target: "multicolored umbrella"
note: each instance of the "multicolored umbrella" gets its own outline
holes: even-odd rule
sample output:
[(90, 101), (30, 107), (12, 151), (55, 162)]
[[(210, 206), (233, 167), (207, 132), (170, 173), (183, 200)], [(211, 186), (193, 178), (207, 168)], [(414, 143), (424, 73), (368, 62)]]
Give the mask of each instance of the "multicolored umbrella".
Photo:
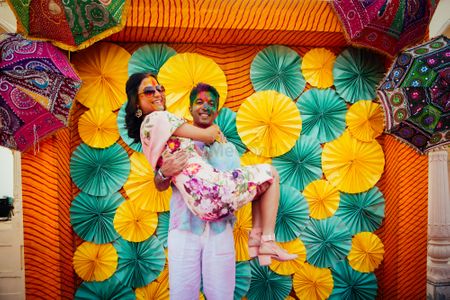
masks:
[(160, 212), (162, 213), (158, 213), (158, 224), (156, 230), (156, 235), (158, 238), (162, 243), (164, 248), (168, 248), (167, 247), (169, 228), (170, 212)]
[(339, 206), (340, 198), (340, 194), (338, 190), (334, 187), (327, 181), (322, 179), (313, 181), (304, 188), (303, 195), (308, 203), (309, 204), (310, 214), (311, 217), (317, 219), (324, 219), (333, 216)]
[(368, 100), (361, 100), (351, 106), (348, 111), (346, 115), (346, 121), (348, 128), (350, 134), (357, 139), (364, 142), (371, 142), (383, 132), (384, 126), (384, 117), (381, 106), (378, 104)]
[(251, 271), (252, 277), (249, 292), (248, 290), (247, 296), (248, 300), (284, 300), (289, 294), (291, 290), (292, 286), (292, 281), (290, 276), (279, 275), (270, 270), (268, 266), (260, 266), (256, 260), (252, 260), (250, 263), (251, 267)]
[(249, 262), (245, 261), (246, 262), (237, 262), (236, 265), (236, 277), (234, 295), (234, 299), (239, 300), (237, 299), (242, 299), (247, 293), (250, 287), (251, 279), (252, 278), (251, 271), (251, 267)]
[(347, 257), (350, 265), (352, 268), (360, 272), (372, 272), (379, 266), (383, 259), (384, 251), (384, 246), (378, 236), (370, 232), (362, 232), (355, 235), (352, 240), (352, 247)]
[(333, 280), (330, 268), (318, 268), (311, 265), (305, 262), (302, 267), (298, 270), (296, 272), (293, 277), (293, 287), (296, 294), (300, 299), (316, 300), (320, 300), (327, 299), (330, 295), (333, 289)]
[(18, 23), (18, 31), (33, 39), (46, 40), (52, 41), (55, 45), (63, 49), (73, 51), (79, 50), (87, 47), (94, 43), (119, 31), (124, 27), (127, 19), (127, 12), (131, 2), (130, 0), (114, 0), (106, 1), (98, 0), (77, 2), (79, 1), (51, 1), (47, 2), (35, 0), (31, 1), (9, 0), (8, 3), (16, 16)]
[(143, 287), (137, 288), (135, 292), (136, 292), (136, 299), (139, 300), (150, 300), (148, 299), (157, 300), (165, 300), (169, 299), (169, 278), (167, 269), (164, 269), (161, 273), (159, 277), (149, 284)]
[(236, 261), (246, 261), (250, 259), (248, 251), (248, 243), (249, 233), (252, 228), (252, 206), (250, 202), (235, 212), (236, 220), (233, 231), (236, 257)]
[(302, 241), (297, 238), (292, 241), (283, 243), (277, 243), (289, 253), (296, 254), (299, 256), (296, 259), (288, 261), (283, 262), (273, 259), (271, 264), (270, 264), (269, 268), (276, 273), (282, 275), (291, 275), (301, 268), (305, 262), (306, 258), (306, 249)]
[(94, 148), (107, 148), (116, 142), (119, 138), (119, 134), (117, 125), (116, 116), (113, 112), (102, 107), (94, 107), (87, 111), (79, 118), (78, 125), (78, 132), (83, 142)]
[(135, 73), (151, 73), (157, 75), (160, 69), (169, 58), (176, 54), (176, 51), (172, 48), (164, 44), (149, 44), (141, 47), (134, 52), (133, 53), (128, 63), (128, 75), (130, 76)]
[(242, 141), (237, 131), (236, 124), (236, 113), (228, 108), (222, 108), (219, 113), (217, 117), (214, 121), (220, 128), (225, 137), (226, 137), (227, 141), (233, 143), (237, 151), (242, 155), (247, 149), (245, 145)]
[(332, 71), (334, 63), (336, 58), (334, 54), (330, 51), (324, 48), (315, 48), (308, 51), (304, 56), (303, 61), (301, 67), (302, 73), (308, 83), (315, 87), (320, 88), (327, 88), (333, 86), (333, 75)]
[(69, 114), (72, 102), (81, 86), (81, 80), (72, 68), (67, 58), (55, 47), (49, 43), (29, 41), (17, 34), (0, 34), (0, 80), (2, 87), (0, 91), (0, 145), (17, 150), (24, 151), (60, 128), (67, 126)]
[(252, 165), (257, 164), (270, 164), (272, 163), (272, 159), (267, 157), (259, 156), (250, 151), (248, 151), (241, 156), (241, 165), (244, 166)]
[(85, 281), (102, 281), (112, 276), (116, 270), (118, 263), (118, 255), (111, 243), (98, 245), (89, 242), (85, 242), (78, 246), (74, 254), (73, 261), (73, 265), (76, 273)]
[(439, 36), (421, 45), (403, 51), (397, 58), (378, 89), (378, 95), (383, 106), (386, 123), (386, 131), (404, 141), (421, 152), (425, 152), (433, 148), (449, 144), (450, 140), (450, 50), (449, 39), (444, 36)]

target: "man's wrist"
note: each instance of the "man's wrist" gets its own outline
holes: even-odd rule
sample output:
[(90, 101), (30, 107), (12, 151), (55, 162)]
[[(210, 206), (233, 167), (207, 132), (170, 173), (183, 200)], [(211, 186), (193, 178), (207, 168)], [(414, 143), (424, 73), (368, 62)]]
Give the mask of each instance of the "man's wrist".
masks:
[(162, 172), (160, 167), (158, 170), (157, 168), (157, 175), (164, 181), (166, 181), (170, 179), (172, 177), (168, 176), (166, 177)]

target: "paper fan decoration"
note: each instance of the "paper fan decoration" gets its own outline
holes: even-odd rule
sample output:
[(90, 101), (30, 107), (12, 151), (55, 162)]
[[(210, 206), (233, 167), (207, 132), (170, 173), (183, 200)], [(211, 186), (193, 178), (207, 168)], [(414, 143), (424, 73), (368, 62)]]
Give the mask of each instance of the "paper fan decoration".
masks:
[(288, 47), (279, 45), (273, 45), (265, 48), (256, 55), (252, 62), (250, 70), (250, 78), (255, 91), (274, 90), (287, 96), (292, 99), (296, 99), (304, 89), (306, 83), (300, 70), (301, 64), (301, 58), (295, 51)]
[(341, 193), (341, 197), (340, 206), (336, 214), (340, 219), (346, 223), (352, 235), (362, 231), (374, 231), (380, 227), (385, 214), (385, 203), (383, 195), (376, 186), (366, 192), (354, 194)]
[(112, 112), (101, 107), (94, 107), (84, 113), (80, 118), (78, 124), (78, 131), (83, 142), (92, 147), (97, 148), (105, 148), (110, 146), (118, 140), (119, 136), (116, 118), (116, 115)]
[(250, 287), (251, 279), (252, 278), (251, 271), (251, 267), (249, 262), (245, 261), (246, 262), (237, 262), (236, 265), (236, 277), (234, 293), (234, 299), (242, 299), (247, 293)]
[(300, 299), (316, 300), (320, 300), (327, 299), (332, 292), (333, 288), (333, 280), (331, 270), (327, 268), (318, 268), (311, 265), (306, 262), (301, 268), (297, 270), (293, 277), (293, 287), (296, 294)]
[(317, 219), (324, 219), (333, 216), (338, 208), (339, 207), (340, 197), (339, 191), (334, 187), (326, 180), (315, 180), (306, 186), (303, 192), (303, 195), (308, 203), (309, 204), (310, 214), (311, 217)]
[(143, 287), (137, 288), (135, 292), (136, 292), (136, 299), (139, 300), (150, 300), (148, 299), (157, 300), (165, 300), (169, 299), (169, 278), (167, 269), (164, 269), (158, 278), (149, 284)]
[(114, 219), (114, 227), (116, 230), (122, 237), (124, 239), (131, 242), (140, 242), (145, 240), (151, 236), (154, 233), (158, 223), (158, 218), (156, 213), (144, 210), (138, 207), (135, 202), (131, 201), (124, 201), (119, 207), (116, 212)]
[(114, 247), (116, 248), (119, 258), (118, 267), (115, 275), (124, 285), (134, 287), (132, 288), (143, 287), (158, 277), (164, 267), (166, 260), (164, 250), (160, 241), (156, 237), (152, 236), (148, 239), (140, 243), (129, 242), (122, 239), (119, 239), (114, 242)]
[(156, 234), (158, 238), (162, 243), (164, 248), (167, 248), (168, 234), (169, 230), (169, 226), (170, 212), (161, 212), (163, 213), (158, 213), (158, 224), (156, 230)]
[(334, 83), (336, 90), (346, 102), (354, 103), (359, 100), (363, 99), (368, 100), (374, 99), (376, 95), (376, 87), (383, 78), (385, 70), (384, 69), (384, 58), (380, 55), (374, 53), (368, 50), (357, 48), (348, 48), (342, 52), (336, 59), (334, 64), (333, 71)]
[(125, 91), (125, 84), (128, 79), (127, 68), (130, 55), (126, 50), (117, 45), (109, 43), (100, 43), (92, 46), (73, 55), (72, 63), (74, 64), (83, 82), (82, 86), (77, 96), (77, 100), (86, 107), (91, 108), (98, 106), (111, 111), (117, 110), (127, 99)]
[(132, 149), (137, 152), (142, 152), (142, 146), (141, 142), (134, 142), (134, 139), (130, 138), (127, 131), (125, 121), (126, 112), (125, 110), (127, 103), (126, 101), (121, 107), (118, 113), (117, 119), (117, 123), (118, 129), (120, 136), (125, 143)]
[(280, 242), (286, 242), (291, 241), (300, 236), (300, 234), (304, 228), (309, 218), (309, 210), (308, 205), (302, 194), (299, 191), (292, 187), (287, 185), (281, 184), (280, 187), (280, 198), (275, 227), (275, 232), (276, 240)]
[(144, 210), (155, 212), (169, 211), (169, 203), (172, 192), (170, 187), (167, 191), (159, 192), (156, 188), (154, 182), (154, 173), (150, 165), (145, 156), (142, 153), (136, 152), (130, 156), (131, 166), (130, 175), (124, 185), (124, 189), (131, 200), (135, 201), (137, 206)]
[(84, 240), (98, 244), (102, 244), (111, 242), (119, 237), (119, 235), (115, 230), (113, 224), (114, 215), (118, 206), (125, 200), (120, 193), (113, 193), (104, 197), (92, 196), (81, 191), (71, 203), (70, 212), (70, 219), (72, 227), (76, 234)]
[(324, 145), (322, 156), (322, 167), (327, 180), (341, 191), (349, 193), (357, 193), (366, 191), (375, 185), (380, 178), (383, 172), (385, 163), (383, 150), (377, 141), (367, 142), (362, 142), (352, 137), (348, 132), (344, 132), (342, 136), (335, 140)]
[(277, 243), (289, 253), (299, 255), (296, 259), (288, 261), (283, 262), (273, 259), (271, 264), (269, 268), (276, 273), (282, 275), (290, 275), (295, 273), (305, 263), (306, 257), (306, 249), (304, 245), (301, 240), (298, 238), (292, 241), (284, 243)]
[(372, 272), (379, 266), (383, 259), (384, 251), (384, 246), (380, 239), (375, 234), (368, 232), (362, 232), (355, 235), (352, 240), (352, 247), (347, 257), (350, 265), (352, 268), (360, 272)]
[(250, 262), (252, 278), (251, 281), (250, 288), (247, 294), (247, 300), (284, 300), (289, 294), (291, 290), (292, 286), (292, 281), (290, 276), (279, 275), (270, 270), (267, 266), (260, 266), (256, 259)]
[(251, 203), (248, 203), (235, 212), (236, 220), (233, 231), (235, 247), (236, 261), (245, 261), (250, 259), (248, 252), (248, 243), (249, 233), (252, 228), (252, 208)]
[(359, 299), (363, 300), (367, 299), (369, 300), (376, 299), (377, 293), (377, 280), (374, 273), (363, 273), (356, 271), (351, 268), (346, 260), (343, 260), (332, 267), (332, 273), (334, 281), (334, 286), (332, 294), (329, 298), (330, 300), (351, 299)]
[(94, 149), (85, 144), (80, 144), (72, 154), (70, 162), (70, 173), (73, 181), (82, 191), (94, 196), (105, 196), (110, 194), (119, 190), (127, 179), (130, 172), (130, 162), (126, 151), (120, 145), (115, 144), (108, 148), (104, 149)]
[(270, 164), (272, 163), (272, 159), (267, 157), (259, 156), (250, 151), (248, 151), (242, 155), (240, 159), (241, 163), (242, 166), (246, 166), (258, 164)]
[(334, 90), (330, 89), (321, 90), (317, 89), (311, 89), (302, 94), (296, 105), (300, 111), (302, 118), (302, 134), (312, 136), (318, 139), (322, 143), (330, 141), (342, 134), (346, 126), (345, 119), (347, 111), (347, 107), (345, 103)]
[(361, 100), (352, 105), (348, 111), (346, 117), (346, 121), (350, 134), (357, 139), (364, 142), (371, 142), (383, 132), (384, 126), (384, 117), (382, 109), (380, 105), (371, 101), (365, 100)]
[(237, 113), (236, 124), (239, 135), (246, 146), (255, 154), (267, 157), (272, 157), (284, 154), (293, 147), (301, 132), (302, 124), (299, 112), (294, 103), (291, 99), (284, 95), (274, 91), (262, 91), (253, 94), (242, 103)]
[(78, 246), (74, 254), (73, 260), (73, 264), (75, 271), (79, 277), (86, 281), (102, 281), (111, 277), (116, 270), (118, 256), (112, 244), (105, 244), (99, 245), (88, 242), (85, 242)]
[(302, 233), (300, 238), (305, 244), (307, 251), (307, 261), (316, 266), (322, 268), (329, 267), (336, 262), (345, 258), (349, 253), (351, 246), (351, 236), (345, 224), (336, 217), (333, 217), (322, 220), (311, 219)]
[(237, 131), (236, 124), (236, 113), (228, 108), (222, 108), (219, 113), (217, 117), (214, 121), (220, 128), (225, 137), (226, 137), (227, 141), (233, 143), (237, 151), (242, 155), (247, 149), (245, 145), (242, 141)]
[(176, 54), (176, 51), (172, 48), (164, 44), (149, 44), (141, 47), (134, 52), (131, 56), (128, 63), (128, 75), (130, 76), (135, 73), (151, 73), (157, 75), (162, 65), (171, 57)]
[(305, 135), (301, 135), (299, 139), (296, 142), (294, 147), (288, 152), (280, 156), (273, 158), (272, 163), (279, 173), (281, 183), (287, 184), (299, 190), (303, 190), (311, 181), (318, 179), (322, 177), (321, 159), (322, 149), (318, 140), (312, 137)]
[(322, 88), (327, 88), (333, 85), (333, 75), (332, 71), (335, 60), (335, 55), (330, 51), (323, 48), (315, 48), (310, 50), (304, 55), (302, 64), (301, 68), (303, 75), (308, 83), (315, 87)]
[(227, 84), (225, 75), (221, 68), (211, 59), (201, 55), (193, 53), (177, 54), (169, 58), (166, 63), (162, 66), (158, 75), (158, 81), (166, 88), (166, 103), (168, 111), (188, 120), (192, 121), (192, 116), (189, 110), (190, 105), (189, 96), (193, 87), (199, 83), (205, 83), (215, 87), (220, 96), (219, 103), (219, 110), (223, 105), (227, 98)]
[(119, 281), (116, 278), (112, 277), (106, 281), (98, 282), (83, 282), (77, 290), (74, 297), (77, 300), (100, 300), (104, 299), (115, 300), (135, 300), (136, 298), (135, 294), (131, 288), (125, 286)]

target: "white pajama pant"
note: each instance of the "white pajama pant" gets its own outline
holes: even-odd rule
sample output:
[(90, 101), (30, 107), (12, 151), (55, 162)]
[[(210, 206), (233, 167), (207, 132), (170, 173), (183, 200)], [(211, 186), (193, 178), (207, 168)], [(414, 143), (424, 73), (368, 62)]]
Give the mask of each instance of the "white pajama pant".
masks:
[(199, 298), (201, 278), (203, 279), (203, 291), (207, 300), (229, 300), (233, 299), (235, 284), (235, 254), (233, 232), (231, 225), (227, 224), (226, 229), (222, 232), (218, 234), (211, 234), (209, 223), (207, 223), (205, 230), (200, 236), (188, 231), (176, 229), (170, 231), (168, 237), (168, 249), (169, 277), (170, 300), (191, 300)]

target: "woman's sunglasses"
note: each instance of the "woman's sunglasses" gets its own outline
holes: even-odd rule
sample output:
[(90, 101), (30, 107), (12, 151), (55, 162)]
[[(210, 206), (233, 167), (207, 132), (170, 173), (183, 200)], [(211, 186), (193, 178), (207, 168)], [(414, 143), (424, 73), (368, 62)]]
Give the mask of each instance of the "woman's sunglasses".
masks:
[(165, 92), (165, 90), (164, 86), (160, 85), (158, 85), (154, 87), (153, 86), (149, 86), (145, 87), (142, 93), (139, 94), (143, 94), (148, 97), (150, 96), (154, 96), (157, 90), (160, 94), (161, 93)]

